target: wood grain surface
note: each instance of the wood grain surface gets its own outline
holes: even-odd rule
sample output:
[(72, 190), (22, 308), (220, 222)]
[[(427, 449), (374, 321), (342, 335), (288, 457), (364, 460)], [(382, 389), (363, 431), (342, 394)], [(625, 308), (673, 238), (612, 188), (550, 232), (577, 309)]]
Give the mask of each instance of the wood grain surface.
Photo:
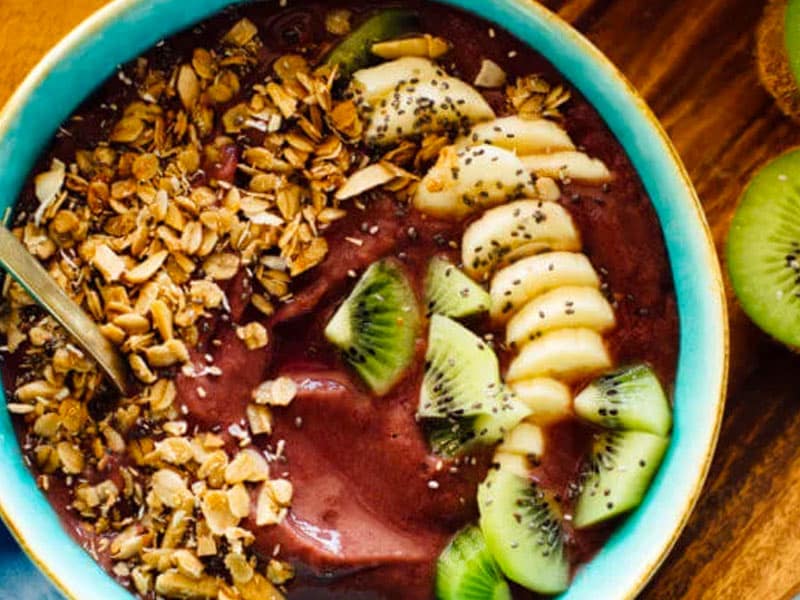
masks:
[[(705, 208), (717, 245), (721, 248), (739, 193), (754, 169), (782, 151), (800, 143), (800, 127), (783, 117), (758, 83), (754, 57), (754, 30), (764, 7), (764, 0), (546, 0), (546, 4), (580, 29), (615, 62), (643, 94), (665, 126), (687, 166)], [(723, 429), (714, 464), (701, 501), (674, 551), (642, 596), (653, 599), (703, 598), (771, 600), (792, 597), (800, 588), (800, 359), (770, 342), (752, 327), (731, 299), (732, 364), (730, 390)], [(0, 0), (0, 104), (4, 101), (43, 53), (85, 16), (103, 4), (103, 0)]]

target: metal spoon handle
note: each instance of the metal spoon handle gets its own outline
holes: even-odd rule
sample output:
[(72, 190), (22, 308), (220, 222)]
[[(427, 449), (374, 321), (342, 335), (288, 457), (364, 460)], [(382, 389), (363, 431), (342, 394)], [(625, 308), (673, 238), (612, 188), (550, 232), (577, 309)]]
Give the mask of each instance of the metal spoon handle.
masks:
[(24, 287), (35, 301), (47, 311), (67, 330), (79, 347), (93, 357), (112, 383), (125, 396), (129, 388), (127, 363), (101, 331), (95, 322), (58, 285), (39, 262), (33, 257), (19, 240), (6, 227), (0, 227), (0, 266)]

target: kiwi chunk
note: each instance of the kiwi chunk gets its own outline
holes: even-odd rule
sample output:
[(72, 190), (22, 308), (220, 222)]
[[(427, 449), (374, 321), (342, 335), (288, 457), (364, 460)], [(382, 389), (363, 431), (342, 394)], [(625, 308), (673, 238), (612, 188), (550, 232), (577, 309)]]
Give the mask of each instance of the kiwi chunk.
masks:
[(748, 184), (733, 220), (726, 245), (727, 263), (733, 288), (744, 310), (753, 321), (767, 333), (788, 346), (800, 349), (800, 150), (793, 150), (779, 157), (761, 169)]
[(480, 527), (490, 551), (503, 573), (511, 580), (535, 592), (546, 594), (554, 594), (565, 590), (569, 585), (570, 565), (565, 548), (561, 508), (553, 495), (539, 485), (509, 471), (501, 469), (491, 471), (478, 490), (478, 502), (480, 514)]
[(351, 364), (372, 390), (379, 395), (385, 395), (402, 377), (413, 360), (416, 338), (419, 331), (420, 317), (418, 304), (411, 284), (399, 263), (392, 260), (383, 260), (372, 264), (364, 273), (349, 296), (339, 308), (324, 331), (327, 340), (342, 350), (345, 361)]
[(455, 318), (461, 318), (489, 311), (490, 299), (488, 292), (447, 260), (441, 257), (434, 257), (429, 264), (425, 282), (425, 298), (426, 308), (429, 314), (439, 314)]
[(499, 570), (487, 547), (480, 528), (473, 524), (464, 529), (452, 540), (439, 557), (437, 564), (436, 587), (436, 600), (511, 600), (512, 596), (508, 584)]
[(434, 452), (449, 456), (461, 454), (478, 444), (488, 445), (498, 441), (532, 411), (517, 400), (514, 394), (501, 380), (497, 357), (487, 343), (462, 325), (447, 317), (434, 314), (431, 320), (425, 370), (417, 414), (419, 418), (424, 420)]
[(501, 403), (506, 392), (501, 381), (498, 360), (492, 348), (483, 340), (461, 324), (441, 315), (432, 315), (426, 357), (426, 369), (421, 390), (418, 414), (421, 418), (438, 418), (471, 416), (485, 414)]
[(371, 65), (379, 59), (371, 53), (372, 44), (394, 38), (420, 29), (418, 15), (413, 11), (402, 9), (388, 9), (375, 14), (346, 36), (325, 58), (325, 63), (331, 65), (338, 65), (340, 75), (347, 79), (356, 71)]
[(573, 523), (576, 528), (586, 528), (627, 512), (640, 504), (668, 446), (669, 440), (664, 437), (643, 432), (610, 430), (595, 434), (590, 460), (583, 478), (582, 488), (576, 504)]
[(671, 426), (671, 411), (664, 391), (655, 373), (646, 365), (640, 364), (621, 369), (598, 378), (576, 396), (574, 403), (576, 414), (582, 418), (606, 428), (613, 429), (642, 431), (664, 436), (669, 433)]

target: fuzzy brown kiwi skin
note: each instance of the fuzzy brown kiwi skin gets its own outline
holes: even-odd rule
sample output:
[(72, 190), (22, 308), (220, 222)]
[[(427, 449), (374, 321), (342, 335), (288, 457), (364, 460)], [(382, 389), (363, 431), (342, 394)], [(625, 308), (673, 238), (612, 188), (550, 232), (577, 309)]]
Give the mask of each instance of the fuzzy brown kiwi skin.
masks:
[(756, 49), (758, 73), (761, 83), (774, 98), (781, 111), (800, 124), (800, 93), (790, 67), (784, 39), (785, 15), (788, 0), (769, 0), (756, 32)]

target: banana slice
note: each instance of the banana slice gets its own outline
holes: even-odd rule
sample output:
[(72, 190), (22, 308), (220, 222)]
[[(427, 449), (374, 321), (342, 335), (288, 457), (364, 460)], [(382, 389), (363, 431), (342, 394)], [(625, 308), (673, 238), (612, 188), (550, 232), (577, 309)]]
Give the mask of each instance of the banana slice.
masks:
[(548, 154), (533, 154), (525, 156), (522, 159), (528, 170), (539, 176), (593, 183), (603, 183), (611, 180), (612, 176), (606, 165), (602, 161), (590, 157), (584, 153), (573, 151), (565, 151)]
[(519, 401), (532, 410), (531, 415), (526, 420), (537, 425), (545, 426), (563, 419), (571, 414), (572, 396), (570, 388), (559, 381), (549, 378), (537, 378), (514, 382), (510, 387)]
[(478, 144), (489, 144), (514, 151), (519, 155), (550, 153), (575, 149), (574, 145), (566, 131), (553, 121), (542, 119), (526, 120), (516, 115), (478, 124), (466, 135), (455, 142), (460, 147)]
[(493, 462), (500, 470), (512, 473), (524, 478), (528, 477), (530, 473), (530, 465), (527, 457), (517, 454), (513, 454), (504, 452), (496, 451), (493, 457)]
[(442, 77), (446, 75), (443, 70), (430, 60), (418, 57), (407, 57), (383, 63), (375, 67), (358, 70), (353, 74), (350, 90), (358, 101), (369, 103), (376, 103), (390, 94), (401, 83), (407, 83), (413, 80), (428, 80), (434, 77)]
[(521, 259), (497, 272), (492, 280), (490, 288), (490, 313), (493, 320), (502, 324), (523, 305), (539, 295), (552, 289), (563, 286), (579, 286), (599, 288), (600, 281), (598, 276), (587, 257), (583, 253), (569, 252), (551, 252)]
[(601, 335), (590, 329), (561, 329), (546, 333), (538, 339), (526, 345), (511, 363), (506, 376), (507, 380), (512, 382), (539, 377), (554, 377), (566, 383), (572, 383), (582, 378), (591, 376), (608, 369), (612, 366), (611, 359)]
[(467, 83), (446, 74), (443, 70), (427, 59), (406, 57), (354, 73), (352, 91), (366, 124), (365, 138), (368, 143), (379, 145), (389, 144), (408, 136), (460, 128), (482, 121), (494, 118), (494, 112), (481, 94)]
[(541, 428), (534, 424), (523, 422), (518, 425), (506, 435), (504, 440), (497, 449), (498, 452), (538, 458), (543, 456), (545, 449), (545, 439)]
[(481, 145), (458, 149), (453, 145), (443, 149), (436, 164), (431, 168), (419, 184), (413, 201), (417, 209), (432, 216), (451, 219), (462, 218), (480, 209), (493, 206), (506, 201), (510, 197), (534, 194), (531, 178), (519, 159), (513, 152), (490, 145)]
[(508, 322), (506, 340), (509, 346), (519, 349), (549, 331), (568, 328), (586, 328), (602, 333), (614, 328), (615, 322), (614, 312), (608, 301), (597, 288), (567, 286), (556, 288), (539, 296), (528, 303)]
[(485, 281), (496, 267), (522, 257), (548, 250), (578, 251), (581, 247), (579, 233), (567, 211), (558, 203), (535, 200), (521, 200), (499, 206), (487, 211), (467, 228), (462, 239), (462, 260), (466, 272), (478, 281)]

